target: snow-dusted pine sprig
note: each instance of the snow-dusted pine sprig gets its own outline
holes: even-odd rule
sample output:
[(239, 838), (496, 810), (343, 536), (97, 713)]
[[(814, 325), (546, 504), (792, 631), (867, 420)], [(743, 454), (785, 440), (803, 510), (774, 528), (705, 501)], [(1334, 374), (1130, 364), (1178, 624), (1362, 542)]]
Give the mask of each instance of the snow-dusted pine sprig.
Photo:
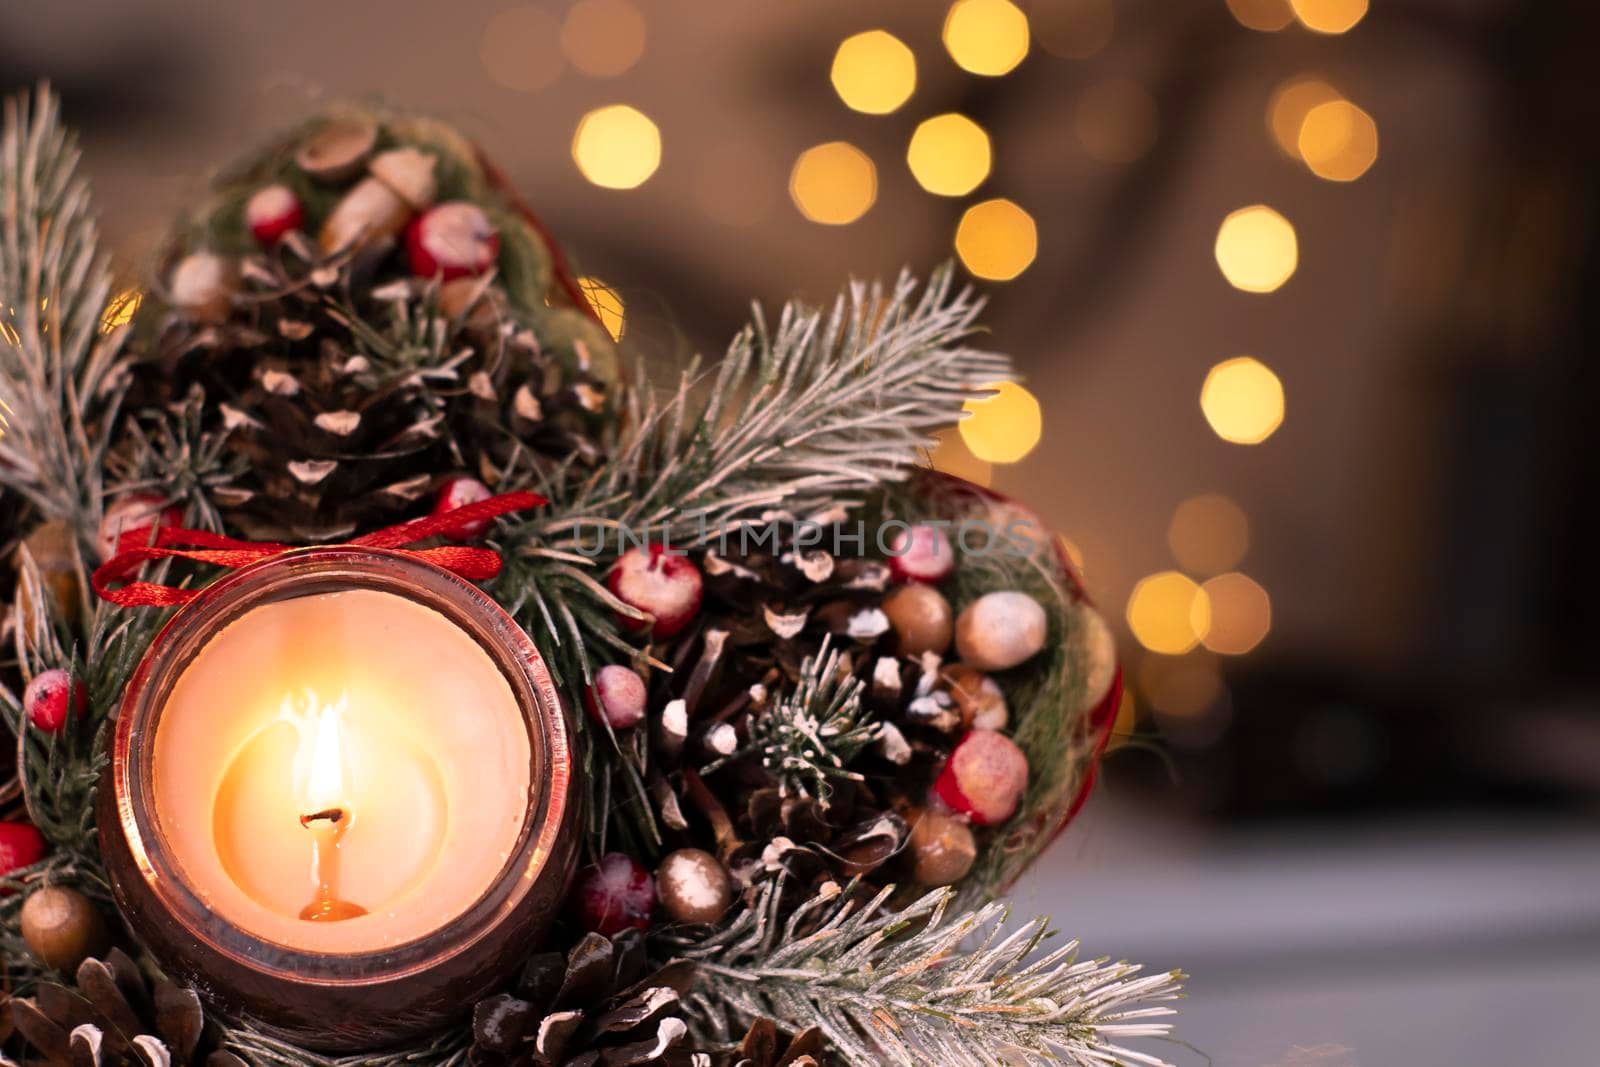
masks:
[(826, 808), (834, 780), (862, 780), (863, 776), (848, 765), (881, 736), (881, 726), (864, 706), (861, 697), (864, 683), (841, 668), (841, 653), (826, 641), (817, 655), (804, 659), (798, 685), (752, 722), (749, 741), (734, 753), (708, 764), (700, 773), (709, 775), (732, 761), (755, 755), (777, 780), (782, 796), (815, 798)]
[(907, 272), (888, 290), (880, 283), (851, 285), (826, 311), (791, 301), (772, 330), (759, 306), (707, 381), (692, 367), (664, 400), (641, 388), (629, 392), (623, 431), (606, 464), (593, 473), (568, 465), (534, 487), (552, 500), (552, 507), (529, 521), (530, 531), (546, 546), (571, 550), (621, 526), (671, 537), (677, 546), (708, 539), (777, 507), (801, 514), (849, 503), (888, 482), (904, 479), (933, 443), (933, 433), (957, 421), (962, 405), (986, 385), (1013, 377), (1008, 358), (966, 346), (984, 302), (969, 289), (957, 288), (953, 266), (940, 267), (923, 287)]
[(1007, 933), (1007, 907), (996, 903), (958, 914), (947, 913), (956, 891), (940, 888), (901, 908), (888, 906), (895, 889), (887, 887), (863, 906), (855, 893), (832, 884), (780, 922), (781, 883), (769, 883), (753, 908), (712, 939), (676, 950), (697, 962), (700, 977), (691, 1000), (702, 1041), (714, 1041), (753, 1018), (767, 1016), (793, 1027), (819, 1026), (837, 1053), (858, 1067), (935, 1063), (947, 1067), (991, 1067), (998, 1064), (1065, 1062), (1086, 1067), (1120, 1063), (1163, 1065), (1165, 1060), (1121, 1045), (1130, 1039), (1167, 1036), (1174, 1009), (1163, 1004), (1180, 996), (1181, 971), (1138, 977), (1139, 966), (1102, 960), (1078, 961), (1076, 940), (1029, 961), (1051, 932), (1047, 918), (1036, 918)]
[(3, 133), (0, 137), (0, 203), (4, 208), (0, 234), (0, 424), (0, 487), (19, 493), (47, 518), (66, 521), (87, 538), (97, 525), (102, 501), (102, 468), (111, 418), (94, 417), (116, 401), (109, 384), (124, 330), (101, 334), (100, 325), (111, 283), (107, 259), (99, 250), (99, 237), (86, 182), (76, 175), (79, 152), (75, 138), (59, 121), (59, 100), (43, 85), (36, 92), (21, 92), (5, 100)]

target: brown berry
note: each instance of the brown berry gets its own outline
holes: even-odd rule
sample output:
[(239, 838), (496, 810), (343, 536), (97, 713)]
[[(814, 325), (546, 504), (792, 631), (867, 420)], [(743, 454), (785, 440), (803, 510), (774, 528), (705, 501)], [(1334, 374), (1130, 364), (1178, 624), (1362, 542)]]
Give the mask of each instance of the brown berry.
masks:
[(1017, 666), (1036, 654), (1043, 648), (1047, 632), (1047, 620), (1044, 608), (1032, 597), (1017, 590), (986, 593), (964, 608), (956, 622), (955, 642), (962, 661), (982, 671), (1001, 671)]
[(966, 664), (957, 664), (944, 668), (941, 675), (961, 713), (963, 727), (970, 729), (1005, 730), (1009, 719), (1008, 706), (1003, 692), (994, 679)]
[(938, 590), (929, 585), (915, 583), (900, 586), (883, 601), (882, 608), (898, 638), (898, 649), (901, 655), (918, 656), (926, 652), (942, 654), (948, 650), (953, 633), (953, 614), (950, 604)]
[(675, 921), (688, 924), (711, 924), (721, 918), (732, 902), (733, 892), (731, 880), (720, 862), (708, 852), (699, 849), (687, 848), (672, 852), (663, 860), (656, 873), (656, 883), (658, 898), (666, 914)]
[(913, 816), (908, 849), (912, 865), (912, 877), (919, 885), (942, 886), (958, 882), (968, 874), (976, 859), (976, 842), (970, 826), (959, 817), (936, 811), (926, 811)]
[(80, 891), (59, 886), (47, 886), (34, 891), (25, 901), (21, 909), (20, 924), (23, 937), (32, 953), (39, 962), (55, 970), (72, 973), (85, 958), (103, 952), (109, 942), (106, 927), (95, 905)]

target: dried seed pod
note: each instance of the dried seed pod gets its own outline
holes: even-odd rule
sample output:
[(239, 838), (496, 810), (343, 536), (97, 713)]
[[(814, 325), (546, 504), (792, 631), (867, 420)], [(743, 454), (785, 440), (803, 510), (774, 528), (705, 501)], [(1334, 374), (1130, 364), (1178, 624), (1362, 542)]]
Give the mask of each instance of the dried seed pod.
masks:
[(297, 150), (295, 160), (300, 169), (312, 177), (325, 182), (343, 181), (355, 176), (376, 144), (378, 130), (375, 124), (363, 119), (342, 119), (329, 123), (321, 128)]
[(964, 727), (1002, 731), (1009, 722), (1008, 706), (1003, 691), (993, 678), (965, 664), (957, 664), (945, 668), (941, 675), (961, 713)]

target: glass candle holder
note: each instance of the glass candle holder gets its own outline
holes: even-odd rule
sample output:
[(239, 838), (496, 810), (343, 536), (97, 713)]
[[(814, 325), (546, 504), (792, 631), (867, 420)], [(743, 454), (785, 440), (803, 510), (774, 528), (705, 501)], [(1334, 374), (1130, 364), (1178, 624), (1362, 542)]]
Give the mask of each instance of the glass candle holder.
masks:
[(130, 928), (173, 978), (194, 987), (217, 1010), (276, 1036), (328, 1051), (387, 1045), (449, 1022), (514, 971), (539, 942), (560, 906), (578, 858), (579, 812), (569, 722), (540, 652), (514, 620), (472, 583), (402, 553), (346, 547), (295, 550), (223, 577), (178, 611), (153, 643), (126, 689), (99, 798), (99, 832), (113, 892)]

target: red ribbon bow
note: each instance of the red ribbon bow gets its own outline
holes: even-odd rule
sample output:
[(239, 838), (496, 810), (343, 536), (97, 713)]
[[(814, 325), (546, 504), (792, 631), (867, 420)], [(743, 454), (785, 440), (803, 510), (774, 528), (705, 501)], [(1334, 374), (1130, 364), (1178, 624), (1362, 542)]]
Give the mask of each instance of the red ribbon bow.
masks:
[[(103, 599), (123, 607), (184, 605), (199, 595), (200, 589), (180, 588), (137, 580), (113, 589), (111, 585), (131, 575), (150, 560), (179, 558), (236, 569), (303, 547), (276, 543), (243, 541), (200, 530), (158, 527), (152, 544), (149, 528), (128, 531), (121, 536), (116, 555), (96, 569), (91, 579), (94, 590)], [(453, 545), (421, 549), (405, 548), (434, 536), (469, 536), (471, 526), (517, 511), (541, 506), (548, 501), (534, 492), (522, 491), (499, 495), (445, 512), (379, 530), (344, 543), (345, 547), (397, 550), (475, 582), (497, 577), (503, 564), (499, 554), (491, 548)]]

